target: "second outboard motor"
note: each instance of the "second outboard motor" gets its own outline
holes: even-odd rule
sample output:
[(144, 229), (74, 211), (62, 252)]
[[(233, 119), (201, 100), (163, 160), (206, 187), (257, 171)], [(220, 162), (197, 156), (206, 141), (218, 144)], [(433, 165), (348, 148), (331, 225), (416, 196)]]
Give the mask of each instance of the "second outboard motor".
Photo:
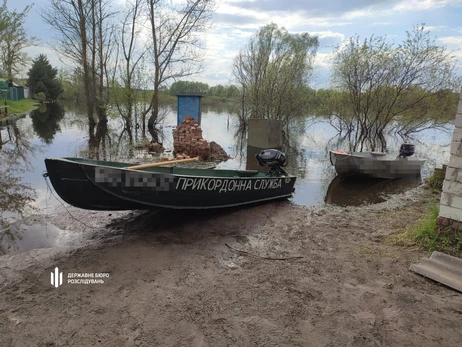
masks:
[(399, 155), (400, 158), (405, 158), (414, 155), (415, 151), (415, 146), (412, 144), (402, 144), (400, 148)]
[(287, 175), (287, 173), (281, 168), (287, 165), (287, 161), (286, 158), (285, 153), (275, 149), (266, 149), (257, 154), (256, 157), (260, 165), (264, 167), (270, 167), (269, 174), (270, 176), (274, 176)]

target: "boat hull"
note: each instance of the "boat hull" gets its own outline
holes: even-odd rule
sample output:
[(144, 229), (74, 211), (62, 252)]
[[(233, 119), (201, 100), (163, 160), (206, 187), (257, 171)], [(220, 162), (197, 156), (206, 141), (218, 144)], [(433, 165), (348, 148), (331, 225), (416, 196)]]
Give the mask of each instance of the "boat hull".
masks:
[(354, 153), (350, 154), (344, 153), (337, 153), (330, 151), (330, 157), (331, 161), (335, 168), (338, 175), (346, 177), (360, 177), (360, 176), (386, 179), (420, 175), (422, 167), (425, 161), (406, 158), (398, 158), (393, 160), (387, 159), (382, 159), (382, 154), (380, 153), (375, 154), (374, 152)]
[(79, 208), (95, 210), (122, 210), (163, 208), (180, 209), (204, 209), (228, 207), (241, 205), (276, 199), (291, 197), (296, 178), (292, 176), (273, 177), (247, 174), (248, 177), (225, 177), (219, 174), (226, 170), (216, 170), (217, 176), (212, 176), (209, 170), (203, 170), (209, 175), (205, 176), (194, 176), (182, 174), (174, 174), (173, 168), (165, 168), (157, 170), (130, 170), (119, 167), (104, 166), (99, 162), (76, 162), (64, 159), (46, 159), (45, 162), (50, 180), (55, 190), (62, 199), (68, 203)]

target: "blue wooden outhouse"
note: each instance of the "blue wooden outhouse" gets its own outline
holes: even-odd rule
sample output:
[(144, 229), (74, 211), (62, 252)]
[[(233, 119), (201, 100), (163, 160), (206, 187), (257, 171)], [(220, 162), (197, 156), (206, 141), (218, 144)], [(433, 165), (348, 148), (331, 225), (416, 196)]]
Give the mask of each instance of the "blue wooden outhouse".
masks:
[(177, 125), (181, 124), (186, 116), (190, 116), (200, 124), (201, 124), (201, 101), (202, 95), (177, 95)]

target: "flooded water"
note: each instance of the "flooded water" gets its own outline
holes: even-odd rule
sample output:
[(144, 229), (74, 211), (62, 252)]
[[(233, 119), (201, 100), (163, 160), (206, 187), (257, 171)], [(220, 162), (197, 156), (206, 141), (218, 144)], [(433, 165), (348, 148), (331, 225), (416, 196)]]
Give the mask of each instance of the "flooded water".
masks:
[[(125, 130), (121, 120), (110, 120), (107, 127), (89, 123), (87, 117), (71, 108), (67, 109), (55, 104), (48, 104), (45, 109), (38, 110), (7, 124), (0, 124), (0, 253), (11, 252), (58, 245), (71, 237), (69, 233), (52, 226), (35, 225), (29, 226), (19, 225), (22, 216), (32, 213), (51, 213), (60, 204), (51, 195), (42, 174), (45, 170), (44, 159), (48, 157), (80, 157), (106, 160), (135, 162), (155, 160), (141, 150), (134, 149), (134, 145), (142, 140), (140, 129)], [(331, 142), (337, 132), (326, 122), (313, 122), (313, 118), (307, 118), (303, 125), (290, 132), (285, 147), (289, 163), (286, 171), (297, 176), (296, 189), (292, 200), (295, 204), (316, 206), (327, 203), (345, 206), (385, 201), (387, 194), (394, 194), (420, 184), (420, 178), (409, 181), (385, 180), (359, 181), (343, 180), (337, 177), (328, 157), (328, 149), (339, 149)], [(245, 135), (236, 134), (233, 115), (225, 110), (204, 109), (202, 115), (203, 137), (210, 142), (215, 140), (233, 158), (217, 165), (218, 169), (232, 168), (237, 169), (254, 168), (257, 163), (254, 157), (259, 149), (248, 147)], [(435, 166), (440, 166), (449, 160), (449, 150), (452, 137), (452, 127), (447, 132), (439, 130), (429, 130), (421, 133), (416, 143), (416, 157), (427, 159), (422, 173), (423, 178), (429, 175)], [(176, 124), (176, 113), (170, 109), (161, 128), (159, 140), (166, 149), (173, 149), (172, 129)], [(397, 153), (402, 140), (390, 141), (391, 152)]]

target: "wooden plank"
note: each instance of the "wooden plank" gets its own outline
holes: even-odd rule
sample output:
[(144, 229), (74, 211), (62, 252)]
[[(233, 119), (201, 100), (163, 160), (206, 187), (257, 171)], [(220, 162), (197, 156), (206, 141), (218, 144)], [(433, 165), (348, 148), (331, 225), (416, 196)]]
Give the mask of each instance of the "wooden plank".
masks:
[(167, 161), (154, 163), (139, 165), (127, 167), (127, 169), (134, 170), (160, 166), (165, 165), (179, 163), (195, 161), (199, 160), (199, 157), (195, 157), (195, 158), (186, 159)]

